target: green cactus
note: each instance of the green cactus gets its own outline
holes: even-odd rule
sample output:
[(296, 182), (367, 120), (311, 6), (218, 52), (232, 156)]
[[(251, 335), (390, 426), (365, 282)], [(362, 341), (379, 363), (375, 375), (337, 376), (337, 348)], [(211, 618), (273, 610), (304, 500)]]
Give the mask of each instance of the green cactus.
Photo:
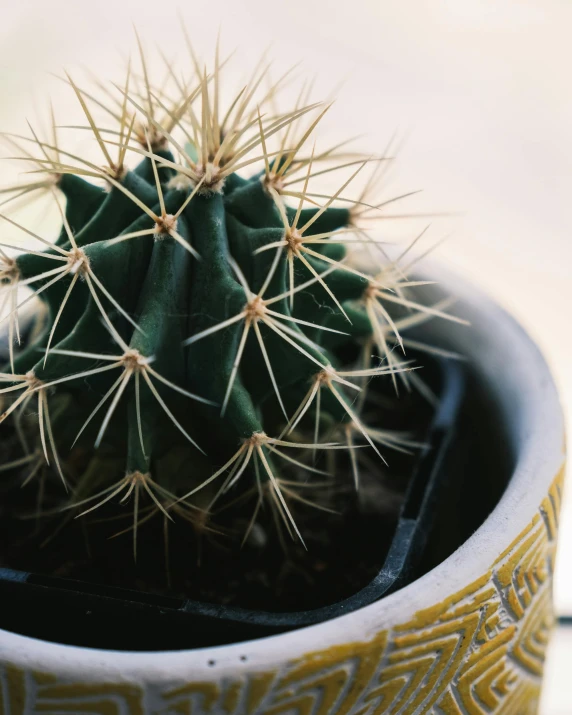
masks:
[[(262, 70), (222, 109), (218, 49), (213, 74), (202, 73), (193, 57), (191, 79), (183, 84), (174, 69), (169, 77), (179, 96), (170, 99), (150, 82), (146, 59), (142, 53), (142, 90), (131, 90), (131, 72), (115, 100), (99, 100), (70, 80), (106, 164), (105, 169), (60, 148), (55, 125), (52, 140), (11, 136), (21, 155), (46, 174), (39, 182), (7, 189), (8, 196), (52, 191), (62, 215), (62, 229), (55, 243), (24, 228), (37, 244), (30, 251), (2, 255), (11, 357), (2, 374), (6, 438), (13, 440), (14, 460), (3, 469), (46, 462), (70, 492), (63, 504), (79, 513), (90, 512), (110, 500), (134, 502), (135, 535), (140, 498), (169, 518), (184, 510), (190, 519), (203, 519), (222, 500), (253, 492), (257, 506), (267, 497), (291, 535), (302, 540), (292, 508), (299, 496), (294, 483), (280, 476), (285, 465), (304, 480), (319, 472), (313, 461), (317, 450), (343, 451), (351, 460), (356, 489), (359, 485), (358, 445), (373, 450), (383, 460), (382, 448), (408, 448), (408, 437), (365, 423), (361, 411), (370, 380), (420, 381), (407, 359), (401, 329), (433, 315), (453, 319), (441, 306), (426, 307), (407, 298), (408, 280), (401, 264), (389, 261), (359, 222), (376, 216), (386, 202), (371, 204), (368, 192), (349, 204), (344, 191), (371, 160), (375, 166), (368, 188), (389, 158), (345, 158), (345, 149), (309, 150), (310, 140), (325, 108), (300, 102), (284, 114), (273, 109), (277, 87), (259, 98)], [(18, 311), (34, 295), (21, 299), (23, 286), (31, 286), (46, 308), (32, 335), (18, 347)], [(315, 193), (314, 184), (323, 175), (342, 168), (353, 173), (332, 196)], [(364, 248), (381, 264), (371, 275), (356, 267), (351, 249)], [(93, 115), (98, 105), (116, 125), (106, 131)], [(4, 235), (20, 225), (4, 214)], [(4, 237), (2, 247), (17, 248), (16, 243)], [(130, 170), (127, 159), (133, 156), (140, 162)], [(393, 318), (395, 307), (409, 313)]]

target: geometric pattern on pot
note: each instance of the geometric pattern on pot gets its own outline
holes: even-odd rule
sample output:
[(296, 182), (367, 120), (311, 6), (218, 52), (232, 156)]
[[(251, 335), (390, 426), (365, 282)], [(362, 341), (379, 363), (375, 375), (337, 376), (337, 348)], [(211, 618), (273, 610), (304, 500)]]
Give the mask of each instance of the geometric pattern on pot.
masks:
[(526, 715), (537, 712), (545, 648), (553, 622), (552, 585), (558, 518), (564, 472), (562, 468), (531, 522), (494, 562), (488, 572), (442, 602), (416, 613), (410, 621), (379, 633), (371, 641), (341, 645), (307, 655), (277, 671), (250, 674), (245, 677), (162, 686), (142, 686), (125, 682), (80, 682), (60, 679), (55, 675), (30, 671), (6, 663), (0, 666), (0, 715), (72, 714), (77, 715), (291, 715), (361, 715), (431, 713), (442, 715), (480, 715), (491, 713)]

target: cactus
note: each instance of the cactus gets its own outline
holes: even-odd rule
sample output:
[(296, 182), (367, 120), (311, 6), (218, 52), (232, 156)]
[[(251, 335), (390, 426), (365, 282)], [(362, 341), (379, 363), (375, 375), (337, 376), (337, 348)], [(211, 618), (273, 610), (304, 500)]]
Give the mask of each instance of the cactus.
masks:
[[(391, 262), (363, 225), (384, 213), (385, 202), (371, 201), (372, 190), (390, 158), (350, 155), (342, 145), (318, 151), (310, 148), (314, 131), (330, 106), (305, 104), (304, 93), (290, 111), (278, 113), (274, 103), (281, 81), (265, 94), (260, 90), (267, 68), (258, 68), (246, 86), (223, 107), (218, 47), (212, 72), (201, 71), (193, 53), (188, 82), (169, 66), (174, 98), (150, 81), (148, 59), (141, 49), (141, 75), (128, 71), (126, 81), (98, 98), (67, 78), (88, 122), (76, 130), (89, 130), (106, 167), (63, 149), (54, 120), (51, 138), (7, 136), (13, 147), (43, 175), (38, 182), (6, 188), (7, 202), (41, 192), (51, 194), (61, 214), (61, 231), (55, 242), (3, 215), (3, 249), (19, 248), (6, 234), (22, 228), (35, 244), (28, 250), (0, 254), (11, 356), (1, 375), (6, 439), (10, 441), (13, 460), (2, 465), (3, 470), (27, 465), (32, 476), (45, 462), (52, 479), (62, 480), (62, 509), (87, 515), (109, 501), (133, 504), (135, 545), (140, 501), (144, 499), (151, 513), (170, 519), (182, 514), (193, 523), (203, 523), (221, 501), (253, 495), (251, 529), (265, 500), (293, 539), (305, 538), (297, 526), (294, 506), (306, 500), (298, 487), (319, 472), (315, 453), (346, 454), (358, 489), (361, 453), (370, 450), (383, 461), (385, 449), (412, 447), (407, 435), (367, 423), (362, 414), (370, 384), (378, 380), (422, 384), (407, 356), (401, 329), (433, 316), (456, 320), (443, 305), (427, 307), (408, 297), (407, 262)], [(41, 302), (34, 329), (25, 341), (19, 335), (18, 312), (36, 295)], [(341, 169), (351, 174), (332, 195), (316, 192), (315, 183)], [(346, 199), (346, 188), (370, 172), (365, 191), (354, 202)], [(364, 271), (352, 257), (357, 248), (380, 264), (374, 272)], [(106, 126), (97, 121), (96, 108), (106, 116)]]

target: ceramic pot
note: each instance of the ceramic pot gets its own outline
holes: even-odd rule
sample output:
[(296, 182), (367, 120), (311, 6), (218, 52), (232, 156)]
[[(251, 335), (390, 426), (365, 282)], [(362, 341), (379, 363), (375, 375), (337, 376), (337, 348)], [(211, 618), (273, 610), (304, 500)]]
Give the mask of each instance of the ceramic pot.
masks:
[(103, 715), (187, 715), (201, 713), (232, 715), (370, 715), (374, 713), (505, 713), (513, 715), (537, 712), (545, 651), (553, 620), (552, 581), (563, 476), (564, 424), (556, 390), (543, 356), (522, 328), (494, 302), (466, 282), (439, 269), (431, 269), (431, 276), (458, 298), (457, 313), (471, 320), (471, 329), (434, 321), (425, 328), (432, 342), (465, 354), (491, 394), (514, 462), (509, 482), (495, 508), (461, 547), (418, 580), (371, 605), (335, 619), (278, 636), (207, 649), (151, 653), (106, 651), (60, 645), (0, 631), (0, 714), (29, 715), (37, 713), (95, 713)]

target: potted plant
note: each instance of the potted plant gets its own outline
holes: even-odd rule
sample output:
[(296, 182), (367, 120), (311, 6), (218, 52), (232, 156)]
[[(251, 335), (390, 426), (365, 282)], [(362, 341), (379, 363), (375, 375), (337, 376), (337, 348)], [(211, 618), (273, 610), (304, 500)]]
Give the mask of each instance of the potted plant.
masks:
[[(393, 255), (365, 226), (385, 211), (374, 190), (389, 157), (351, 155), (343, 145), (318, 149), (312, 139), (327, 106), (308, 103), (305, 91), (283, 112), (275, 102), (283, 80), (263, 91), (266, 68), (257, 68), (247, 84), (226, 98), (221, 88), (224, 63), (217, 48), (212, 72), (202, 69), (191, 49), (188, 78), (168, 64), (168, 81), (157, 87), (142, 49), (139, 71), (128, 69), (125, 81), (98, 95), (68, 79), (87, 121), (76, 130), (89, 132), (106, 165), (64, 148), (54, 119), (51, 138), (8, 136), (19, 157), (34, 164), (41, 179), (7, 189), (6, 211), (20, 198), (51, 192), (63, 227), (56, 241), (3, 213), (2, 273), (6, 331), (2, 397), (2, 511), (0, 685), (6, 712), (228, 713), (535, 712), (552, 612), (550, 592), (562, 474), (563, 426), (557, 395), (543, 359), (519, 326), (486, 296), (435, 266), (418, 269), (408, 250)], [(343, 170), (350, 173), (330, 195), (320, 188), (321, 180)], [(354, 180), (370, 172), (363, 193), (348, 199)], [(18, 229), (31, 236), (30, 248), (14, 252)]]

